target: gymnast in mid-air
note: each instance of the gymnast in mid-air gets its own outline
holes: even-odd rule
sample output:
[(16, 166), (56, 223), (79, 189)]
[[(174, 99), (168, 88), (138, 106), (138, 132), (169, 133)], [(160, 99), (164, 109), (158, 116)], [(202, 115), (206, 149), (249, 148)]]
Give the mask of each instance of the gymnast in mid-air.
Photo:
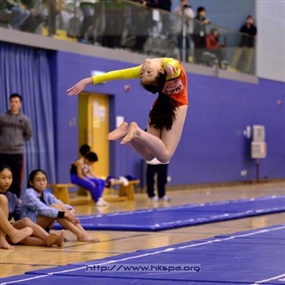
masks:
[(176, 149), (181, 137), (188, 107), (187, 80), (187, 75), (183, 67), (178, 60), (171, 58), (147, 58), (142, 65), (136, 67), (125, 69), (112, 71), (99, 75), (83, 79), (67, 90), (69, 96), (76, 95), (80, 93), (88, 84), (97, 84), (113, 80), (119, 80), (140, 78), (141, 85), (148, 91), (154, 94), (158, 92), (158, 97), (154, 102), (150, 111), (148, 124), (146, 132), (142, 129), (134, 122), (128, 123), (124, 122), (116, 129), (108, 134), (107, 139), (110, 141), (121, 139), (121, 145), (129, 143), (145, 160), (149, 161), (155, 158), (163, 163), (169, 162)]

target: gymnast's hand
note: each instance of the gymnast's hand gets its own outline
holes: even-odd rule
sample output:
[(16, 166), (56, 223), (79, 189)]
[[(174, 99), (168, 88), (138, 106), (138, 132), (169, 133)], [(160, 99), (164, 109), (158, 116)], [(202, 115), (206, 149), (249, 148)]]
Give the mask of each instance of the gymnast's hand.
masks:
[(77, 83), (72, 87), (67, 90), (68, 94), (68, 96), (77, 95), (82, 91), (84, 90), (86, 86), (93, 83), (92, 77), (88, 78), (83, 79)]
[(66, 219), (72, 223), (74, 224), (78, 224), (79, 222), (79, 220), (73, 215), (69, 212), (65, 212), (64, 217)]
[(176, 67), (170, 64), (167, 64), (165, 68), (165, 70), (168, 76), (172, 78), (175, 72), (176, 74), (177, 72), (177, 71)]
[(69, 213), (75, 216), (76, 214), (76, 212), (73, 208), (69, 210)]

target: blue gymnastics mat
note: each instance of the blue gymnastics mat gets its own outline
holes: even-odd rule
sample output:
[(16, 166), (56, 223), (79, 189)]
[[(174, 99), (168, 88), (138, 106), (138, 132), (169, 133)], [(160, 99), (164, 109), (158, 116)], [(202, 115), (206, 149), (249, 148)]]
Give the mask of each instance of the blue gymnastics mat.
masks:
[[(138, 285), (173, 285), (173, 281), (153, 280), (145, 280), (141, 279), (111, 278), (97, 277), (93, 280), (89, 277), (75, 276), (63, 276), (45, 275), (33, 276), (26, 274), (20, 276), (2, 279), (0, 285), (8, 284), (27, 285), (57, 285), (55, 284), (64, 285), (85, 285), (98, 284), (102, 285), (106, 284), (115, 285), (125, 285), (129, 284)], [(185, 285), (213, 285), (212, 281), (209, 283), (201, 282), (182, 281), (178, 284)], [(228, 283), (223, 283), (225, 285), (230, 284)], [(231, 284), (235, 285), (234, 283), (230, 283)]]
[[(281, 196), (273, 196), (257, 198), (237, 200), (221, 202), (193, 205), (185, 205), (177, 207), (173, 207), (154, 209), (139, 210), (131, 212), (122, 212), (103, 215), (80, 216), (79, 219), (83, 227), (87, 230), (111, 230), (144, 231), (159, 231), (202, 224), (229, 220), (266, 214), (271, 213), (285, 212), (285, 195)], [(62, 229), (61, 225), (55, 224), (53, 229)]]
[[(28, 272), (24, 275), (2, 279), (1, 284), (43, 285), (66, 284), (102, 284), (112, 285), (117, 284), (137, 284), (170, 285), (174, 284), (189, 285), (212, 285), (216, 284), (225, 285), (250, 284), (254, 285), (261, 284), (270, 285), (285, 284), (285, 246), (283, 242), (285, 237), (285, 225), (277, 225), (261, 229), (236, 233), (202, 240), (189, 242), (155, 249), (143, 250), (106, 258), (99, 260), (95, 260)], [(191, 265), (196, 266), (200, 265), (199, 270), (189, 271)], [(158, 267), (163, 265), (166, 271)], [(171, 268), (179, 268), (174, 270), (168, 270)]]
[[(157, 280), (147, 280), (132, 278), (133, 279), (117, 278), (100, 278), (96, 277), (96, 279), (90, 279), (90, 277), (60, 276), (46, 275), (27, 277), (27, 275), (17, 276), (14, 280), (6, 278), (7, 279), (3, 279), (3, 283), (0, 283), (0, 285), (7, 285), (11, 284), (20, 285), (57, 285), (55, 284), (64, 285), (86, 285), (97, 284), (102, 285), (106, 284), (111, 285), (168, 285), (173, 285), (173, 281)], [(181, 285), (214, 285), (214, 282), (206, 282), (184, 281), (180, 280), (179, 283)], [(241, 283), (235, 283), (229, 282), (231, 283), (223, 283), (223, 285), (237, 285)]]

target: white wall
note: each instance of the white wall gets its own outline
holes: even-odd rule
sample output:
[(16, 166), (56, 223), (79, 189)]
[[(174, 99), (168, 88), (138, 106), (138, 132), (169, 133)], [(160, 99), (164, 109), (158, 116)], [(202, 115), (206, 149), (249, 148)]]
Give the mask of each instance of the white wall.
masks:
[(257, 77), (268, 79), (285, 82), (285, 0), (256, 0), (256, 7), (257, 23), (258, 33), (257, 40), (258, 44), (257, 55)]

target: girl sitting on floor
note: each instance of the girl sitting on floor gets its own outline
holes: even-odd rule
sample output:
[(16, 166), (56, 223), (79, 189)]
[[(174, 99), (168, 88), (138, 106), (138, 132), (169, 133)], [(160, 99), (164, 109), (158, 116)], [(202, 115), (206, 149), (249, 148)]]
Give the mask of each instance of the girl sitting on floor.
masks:
[(52, 228), (55, 221), (57, 220), (64, 228), (69, 230), (76, 235), (78, 241), (89, 242), (99, 242), (99, 239), (92, 236), (87, 233), (83, 228), (79, 222), (75, 215), (75, 211), (70, 205), (64, 204), (48, 191), (46, 190), (47, 186), (47, 175), (44, 171), (40, 169), (36, 169), (31, 172), (29, 176), (28, 183), (28, 187), (23, 198), (23, 209), (27, 217), (28, 217), (47, 231)]
[[(7, 249), (15, 249), (11, 244), (18, 244), (34, 246), (51, 246), (56, 245), (62, 248), (65, 234), (65, 231), (62, 231), (60, 235), (53, 233), (49, 234), (39, 226), (31, 221), (30, 219), (26, 218), (19, 203), (16, 195), (9, 191), (7, 191), (10, 187), (12, 183), (12, 174), (11, 169), (6, 165), (0, 166), (0, 236), (0, 248)], [(11, 223), (9, 222), (14, 217), (15, 222)]]

